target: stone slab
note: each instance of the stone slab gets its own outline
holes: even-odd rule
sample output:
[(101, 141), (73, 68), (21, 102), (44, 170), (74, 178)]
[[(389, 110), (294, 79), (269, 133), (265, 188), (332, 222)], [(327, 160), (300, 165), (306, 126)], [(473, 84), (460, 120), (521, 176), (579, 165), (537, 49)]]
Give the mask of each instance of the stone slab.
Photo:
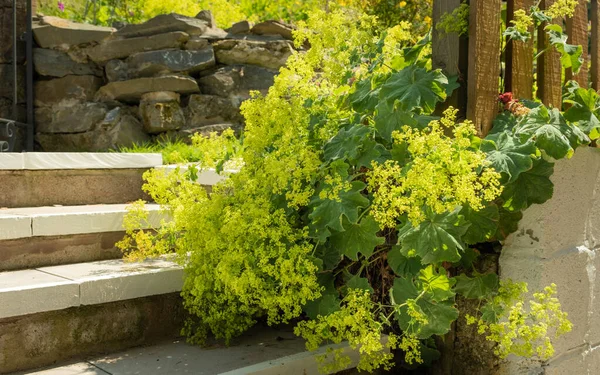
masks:
[(27, 154), (19, 153), (0, 153), (0, 170), (15, 170), (24, 169), (24, 156)]
[(137, 168), (135, 169), (72, 169), (50, 170), (0, 170), (0, 178), (3, 188), (3, 192), (0, 196), (0, 207), (14, 208), (19, 207), (37, 207), (55, 205), (71, 206), (76, 205), (115, 204), (140, 200), (151, 201), (150, 197), (141, 190), (144, 183), (143, 174), (149, 168)]
[(66, 45), (77, 45), (95, 42), (99, 42), (112, 34), (116, 30), (112, 28), (72, 22), (58, 17), (44, 16), (41, 23), (33, 25), (33, 32), (35, 40), (40, 47), (45, 48), (51, 48)]
[[(118, 169), (149, 168), (162, 165), (162, 155), (154, 153), (26, 153), (24, 160), (24, 169), (32, 170), (69, 169)], [(2, 160), (3, 155), (0, 155), (0, 160)]]
[(119, 81), (111, 82), (99, 89), (96, 95), (96, 101), (114, 101), (112, 100), (131, 102), (137, 102), (143, 94), (159, 91), (170, 91), (182, 94), (190, 94), (200, 92), (197, 81), (189, 77), (177, 76), (162, 76), (160, 77), (149, 77), (133, 79), (125, 81)]
[(81, 375), (112, 375), (88, 363), (82, 362), (56, 368), (52, 368), (43, 370), (35, 371), (20, 372), (14, 375)]
[(49, 311), (66, 308), (79, 305), (79, 285), (75, 282), (60, 277), (36, 270), (24, 270), (18, 271), (0, 273), (0, 300), (3, 302), (0, 305), (0, 319), (10, 317)]
[(139, 298), (153, 295), (166, 294), (180, 291), (183, 284), (183, 269), (176, 264), (162, 259), (157, 259), (134, 263), (127, 263), (122, 260), (111, 260), (40, 268), (41, 271), (63, 278), (71, 280), (80, 286), (80, 305), (91, 305)]
[[(92, 205), (13, 208), (2, 210), (3, 215), (27, 216), (31, 218), (31, 236), (50, 236), (123, 231), (123, 218), (127, 212), (127, 204), (114, 204), (112, 205)], [(148, 221), (149, 227), (159, 227), (164, 216), (157, 205), (149, 203), (146, 207), (149, 212)]]
[(19, 238), (30, 237), (32, 236), (32, 221), (30, 217), (21, 215), (6, 214), (3, 212), (7, 210), (0, 210), (0, 240), (7, 240)]

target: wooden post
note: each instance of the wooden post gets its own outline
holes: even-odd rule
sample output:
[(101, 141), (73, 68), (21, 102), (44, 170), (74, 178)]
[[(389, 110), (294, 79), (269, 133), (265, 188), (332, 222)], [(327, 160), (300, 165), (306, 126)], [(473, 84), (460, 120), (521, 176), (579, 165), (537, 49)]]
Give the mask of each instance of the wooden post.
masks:
[(467, 118), (473, 121), (481, 136), (485, 136), (491, 128), (492, 122), (498, 111), (498, 104), (497, 100), (499, 92), (500, 62), (501, 44), (500, 37), (501, 15), (501, 0), (470, 0), (469, 49), (468, 94)]
[(458, 76), (458, 82), (462, 85), (446, 101), (445, 103), (437, 108), (437, 112), (441, 112), (446, 108), (450, 106), (459, 109), (459, 117), (464, 118), (466, 110), (466, 83), (468, 63), (467, 56), (468, 43), (465, 38), (459, 36), (455, 33), (451, 33), (447, 34), (443, 31), (439, 32), (436, 27), (442, 16), (446, 13), (450, 14), (454, 9), (460, 6), (462, 0), (434, 0), (432, 12), (433, 23), (432, 36), (432, 67), (435, 69), (441, 69), (447, 77)]
[(600, 0), (591, 0), (591, 81), (592, 87), (596, 90), (600, 90), (600, 26), (599, 22), (600, 18), (600, 8), (598, 2)]
[[(508, 43), (506, 51), (505, 80), (505, 92), (512, 92), (515, 98), (528, 99), (533, 99), (533, 80), (534, 36), (534, 27), (530, 28), (531, 38), (526, 42), (512, 40)], [(507, 26), (511, 25), (510, 21), (514, 18), (514, 11), (521, 9), (528, 11), (533, 4), (535, 0), (507, 0)]]
[(573, 75), (572, 70), (568, 69), (566, 72), (566, 80), (570, 80), (572, 79), (578, 82), (581, 87), (588, 88), (588, 65), (589, 61), (588, 50), (588, 4), (587, 0), (580, 0), (572, 18), (568, 18), (566, 22), (569, 39), (569, 44), (581, 45), (583, 49), (583, 54), (584, 62), (578, 74)]
[[(562, 98), (562, 85), (561, 78), (562, 68), (560, 62), (560, 53), (553, 48), (550, 48), (538, 58), (537, 65), (537, 76), (538, 88), (537, 97), (547, 106), (551, 106), (557, 108), (561, 108)], [(539, 26), (538, 35), (538, 51), (544, 51), (549, 45), (548, 37), (544, 29), (546, 22)], [(542, 0), (541, 6), (547, 8), (556, 1), (554, 0)], [(554, 20), (553, 23), (562, 24), (561, 20)]]

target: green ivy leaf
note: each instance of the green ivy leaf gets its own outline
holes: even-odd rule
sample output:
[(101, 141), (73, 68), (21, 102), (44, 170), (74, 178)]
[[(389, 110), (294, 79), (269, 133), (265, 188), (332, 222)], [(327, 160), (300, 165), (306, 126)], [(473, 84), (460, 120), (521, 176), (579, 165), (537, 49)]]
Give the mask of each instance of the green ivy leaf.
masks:
[(347, 288), (346, 291), (347, 293), (347, 289), (355, 289), (366, 290), (372, 293), (374, 291), (369, 282), (366, 278), (361, 277), (358, 275), (354, 275), (353, 277), (348, 280), (345, 286)]
[(498, 227), (494, 237), (495, 240), (501, 241), (505, 240), (510, 234), (516, 232), (518, 229), (518, 225), (522, 218), (524, 214), (520, 211), (516, 211), (512, 212), (500, 207), (499, 210), (499, 216)]
[(331, 139), (325, 144), (323, 157), (325, 161), (330, 161), (348, 158), (354, 161), (358, 156), (364, 140), (369, 132), (369, 128), (363, 125), (355, 125), (347, 130), (341, 128), (338, 134)]
[(342, 233), (345, 229), (342, 223), (344, 215), (349, 222), (355, 224), (358, 219), (358, 213), (359, 209), (369, 206), (369, 200), (360, 193), (365, 189), (366, 185), (359, 181), (353, 181), (352, 188), (348, 191), (343, 191), (339, 193), (339, 200), (320, 199), (318, 192), (311, 202), (309, 206), (312, 212), (308, 215), (311, 220), (311, 236), (318, 239), (322, 242), (331, 235), (329, 228)]
[(421, 284), (423, 290), (424, 290), (428, 293), (431, 300), (437, 302), (445, 301), (454, 297), (456, 293), (452, 290), (452, 286), (455, 284), (455, 280), (448, 278), (444, 271), (443, 273), (438, 269), (436, 270), (433, 265), (431, 265), (421, 270), (420, 270), (418, 278)]
[(481, 150), (487, 154), (487, 160), (495, 170), (502, 174), (506, 182), (512, 182), (516, 180), (520, 173), (529, 170), (532, 166), (532, 160), (531, 155), (535, 154), (537, 149), (534, 143), (530, 141), (522, 143), (515, 137), (507, 131), (502, 132), (487, 136), (481, 146)]
[(515, 135), (519, 137), (525, 142), (529, 139), (534, 139), (537, 146), (547, 154), (555, 159), (560, 159), (566, 157), (570, 157), (574, 152), (574, 148), (589, 141), (587, 137), (579, 128), (569, 125), (561, 114), (559, 110), (555, 108), (548, 110), (546, 107), (542, 106), (532, 110), (529, 114), (523, 117), (515, 130)]
[(553, 184), (549, 177), (553, 174), (553, 170), (554, 164), (547, 162), (542, 159), (534, 161), (532, 169), (521, 174), (517, 180), (513, 183), (506, 185), (501, 196), (505, 203), (503, 207), (507, 210), (512, 212), (517, 211), (521, 211), (527, 208), (533, 204), (542, 204), (552, 197), (553, 193)]
[(562, 27), (557, 24), (548, 24), (545, 28), (549, 37), (549, 41), (561, 54), (561, 64), (565, 69), (570, 68), (572, 69), (573, 73), (578, 73), (584, 61), (582, 56), (583, 50), (581, 45), (576, 45), (568, 44), (568, 35), (564, 33)]
[(307, 302), (304, 307), (304, 311), (310, 319), (316, 319), (320, 316), (326, 316), (339, 310), (340, 310), (340, 300), (337, 295), (333, 294), (324, 294), (319, 298), (315, 300)]
[(344, 225), (345, 231), (336, 233), (331, 236), (331, 246), (336, 247), (341, 253), (353, 260), (357, 261), (359, 252), (368, 259), (373, 253), (375, 247), (384, 243), (386, 238), (376, 236), (381, 229), (375, 220), (370, 216), (366, 216), (357, 224), (351, 223), (344, 219)]
[(578, 88), (573, 93), (567, 102), (573, 105), (566, 111), (564, 115), (567, 120), (574, 123), (593, 140), (600, 138), (600, 120), (597, 115), (600, 114), (600, 95), (593, 89), (588, 89)]
[(499, 284), (499, 280), (497, 275), (493, 273), (487, 274), (476, 274), (474, 278), (469, 277), (464, 274), (455, 277), (456, 281), (455, 291), (467, 298), (474, 299), (483, 299), (491, 296), (493, 292), (497, 291)]
[[(420, 311), (427, 319), (427, 323), (417, 322), (413, 321), (408, 314), (406, 306), (401, 307), (397, 318), (401, 329), (407, 333), (416, 335), (419, 339), (425, 339), (435, 335), (444, 335), (450, 331), (452, 322), (458, 318), (458, 310), (452, 306), (454, 300), (439, 302), (435, 302), (426, 295), (417, 300), (416, 304)], [(393, 303), (399, 305), (403, 304), (409, 299), (414, 300), (418, 297), (420, 293), (415, 286), (412, 280), (401, 278), (396, 278), (391, 291), (391, 295), (393, 299)]]
[(446, 100), (446, 91), (445, 87), (448, 83), (448, 79), (442, 74), (440, 70), (428, 71), (425, 69), (414, 66), (409, 66), (401, 71), (392, 74), (385, 84), (381, 87), (380, 94), (382, 98), (392, 103), (398, 100), (400, 103), (400, 108), (406, 111), (411, 111), (416, 108), (421, 108), (425, 113), (429, 114), (434, 111), (436, 103)]
[(379, 91), (372, 88), (371, 78), (367, 78), (356, 83), (356, 87), (354, 92), (347, 97), (351, 105), (354, 110), (361, 113), (368, 112), (372, 112), (379, 101)]
[(463, 216), (459, 215), (460, 207), (452, 212), (447, 212), (440, 214), (429, 212), (426, 219), (416, 229), (409, 221), (399, 232), (399, 242), (402, 246), (401, 250), (403, 255), (410, 257), (416, 255), (421, 257), (423, 264), (439, 263), (445, 261), (452, 262), (456, 262), (460, 260), (459, 250), (464, 250), (464, 244), (461, 238), (466, 232), (469, 226), (465, 221)]
[(463, 240), (468, 244), (475, 244), (485, 242), (494, 236), (497, 230), (499, 218), (499, 211), (497, 205), (492, 203), (480, 210), (474, 210), (469, 206), (465, 206), (461, 212), (465, 219), (470, 225), (467, 231), (463, 237)]
[(396, 274), (399, 276), (406, 277), (417, 275), (422, 268), (421, 259), (417, 256), (409, 258), (404, 256), (401, 251), (401, 247), (395, 244), (387, 254), (387, 260), (388, 264), (394, 272)]

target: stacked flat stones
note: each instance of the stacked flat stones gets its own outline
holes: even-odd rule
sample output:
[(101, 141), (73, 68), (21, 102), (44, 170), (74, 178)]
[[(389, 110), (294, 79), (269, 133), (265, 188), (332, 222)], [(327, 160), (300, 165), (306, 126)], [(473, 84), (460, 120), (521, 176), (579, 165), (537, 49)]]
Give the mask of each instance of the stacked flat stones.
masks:
[(74, 23), (60, 18), (42, 16), (34, 26), (34, 36), (39, 48), (34, 49), (34, 64), (37, 75), (35, 87), (36, 124), (36, 139), (42, 151), (99, 151), (152, 141), (152, 137), (187, 137), (198, 132), (204, 134), (229, 128), (240, 130), (244, 125), (239, 109), (242, 102), (250, 97), (251, 90), (266, 93), (279, 69), (293, 52), (292, 27), (275, 21), (268, 21), (254, 26), (246, 21), (235, 24), (227, 31), (217, 28), (210, 12), (202, 11), (195, 18), (174, 14), (160, 15), (141, 24), (127, 25), (119, 29)]

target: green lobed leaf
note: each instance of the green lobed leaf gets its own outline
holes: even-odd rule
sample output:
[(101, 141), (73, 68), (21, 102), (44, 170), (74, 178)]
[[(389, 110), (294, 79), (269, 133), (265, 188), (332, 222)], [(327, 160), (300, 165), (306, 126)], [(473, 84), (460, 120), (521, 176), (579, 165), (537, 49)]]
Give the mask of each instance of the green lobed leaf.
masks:
[(561, 54), (561, 65), (566, 69), (571, 68), (574, 74), (578, 73), (584, 62), (583, 56), (583, 50), (581, 45), (576, 45), (568, 44), (568, 35), (564, 33), (562, 27), (557, 24), (548, 24), (545, 28), (549, 37), (549, 41)]
[(455, 283), (455, 280), (447, 277), (445, 270), (441, 272), (440, 268), (437, 268), (432, 265), (430, 265), (425, 268), (421, 269), (418, 276), (422, 289), (426, 291), (432, 301), (439, 302), (454, 298), (455, 293), (452, 289)]
[(520, 211), (516, 211), (512, 212), (507, 210), (502, 207), (499, 207), (499, 216), (498, 227), (494, 237), (495, 240), (502, 241), (506, 239), (510, 234), (516, 232), (518, 229), (518, 225), (524, 214)]
[(473, 210), (470, 206), (466, 206), (462, 209), (461, 214), (470, 225), (467, 231), (463, 237), (463, 240), (468, 244), (475, 244), (485, 242), (487, 241), (495, 235), (498, 227), (499, 215), (499, 211), (497, 206), (494, 202), (487, 205), (487, 206), (480, 210)]
[(427, 115), (434, 111), (436, 103), (440, 102), (446, 99), (446, 86), (449, 80), (442, 74), (440, 70), (428, 71), (425, 69), (414, 66), (409, 66), (401, 71), (392, 74), (385, 84), (381, 88), (380, 92), (381, 98), (394, 103), (397, 99), (400, 103), (400, 108), (406, 111), (411, 111), (417, 108), (421, 108)]
[(392, 141), (392, 135), (393, 131), (400, 130), (404, 125), (415, 126), (419, 123), (408, 112), (394, 108), (394, 102), (383, 100), (376, 106), (376, 114), (374, 118), (375, 123), (375, 127), (379, 135), (384, 139), (390, 142)]
[(373, 111), (375, 107), (379, 101), (379, 91), (372, 88), (371, 78), (366, 78), (356, 83), (355, 91), (347, 97), (351, 105), (354, 110), (361, 113)]
[(420, 258), (416, 256), (409, 258), (404, 256), (401, 251), (401, 247), (395, 244), (387, 254), (387, 261), (389, 265), (396, 275), (404, 277), (414, 276), (418, 274), (423, 267)]
[(309, 215), (311, 222), (310, 226), (312, 238), (317, 238), (322, 242), (331, 235), (330, 229), (340, 232), (346, 231), (342, 223), (344, 215), (349, 222), (355, 224), (358, 219), (358, 213), (359, 209), (369, 206), (369, 200), (360, 193), (366, 186), (363, 182), (357, 181), (353, 181), (352, 188), (348, 191), (343, 191), (339, 193), (339, 200), (320, 199), (318, 192), (309, 205), (311, 212)]
[(328, 242), (324, 245), (319, 245), (316, 250), (314, 256), (321, 260), (323, 264), (323, 270), (331, 270), (335, 268), (339, 264), (343, 258), (338, 248), (334, 246), (331, 246)]
[(466, 233), (469, 225), (460, 214), (461, 207), (451, 212), (446, 212), (439, 215), (428, 211), (427, 218), (415, 229), (409, 221), (399, 232), (399, 243), (401, 247), (402, 254), (408, 257), (416, 255), (421, 257), (423, 264), (439, 263), (444, 261), (453, 262), (459, 261), (461, 257), (459, 250), (464, 250), (464, 244), (461, 237)]
[(491, 273), (486, 274), (476, 274), (475, 277), (469, 277), (464, 274), (455, 277), (456, 283), (454, 290), (465, 297), (472, 299), (483, 299), (491, 296), (498, 289), (499, 283), (498, 275)]
[(529, 170), (532, 166), (532, 160), (531, 155), (535, 154), (537, 149), (534, 143), (528, 140), (524, 143), (507, 131), (502, 132), (489, 135), (486, 137), (481, 146), (481, 150), (487, 154), (487, 160), (494, 169), (503, 175), (505, 182), (512, 182), (516, 180), (520, 173)]
[(600, 138), (600, 121), (599, 117), (600, 113), (600, 95), (593, 89), (578, 88), (572, 93), (571, 97), (572, 98), (566, 101), (571, 104), (571, 107), (566, 111), (564, 115), (567, 120), (574, 123), (592, 140)]
[[(458, 310), (453, 307), (453, 300), (438, 302), (431, 300), (428, 295), (425, 295), (415, 302), (421, 313), (425, 315), (427, 322), (425, 323), (413, 321), (409, 315), (406, 306), (401, 307), (397, 316), (398, 321), (401, 329), (407, 333), (416, 335), (419, 339), (425, 339), (435, 335), (443, 335), (449, 332), (451, 328), (452, 322), (458, 318)], [(415, 300), (420, 294), (412, 280), (403, 278), (396, 278), (391, 291), (391, 295), (395, 304), (400, 305), (405, 303), (410, 299)]]
[(345, 217), (344, 222), (344, 232), (336, 232), (330, 237), (331, 246), (337, 248), (340, 253), (355, 261), (358, 260), (358, 254), (360, 253), (368, 259), (373, 253), (375, 247), (384, 243), (386, 238), (376, 236), (381, 229), (378, 224), (371, 216), (367, 215), (358, 224), (350, 223)]
[(363, 143), (355, 160), (352, 161), (355, 167), (358, 168), (364, 167), (368, 168), (372, 168), (373, 161), (379, 163), (383, 163), (391, 157), (390, 152), (382, 145), (371, 139), (366, 138)]
[(505, 186), (501, 196), (505, 203), (503, 207), (507, 210), (512, 212), (517, 211), (521, 211), (527, 208), (533, 204), (542, 204), (551, 198), (553, 194), (553, 184), (549, 177), (553, 174), (554, 164), (541, 159), (534, 161), (532, 169), (526, 172), (522, 173), (516, 181)]
[(332, 138), (325, 144), (323, 157), (325, 161), (330, 161), (348, 158), (352, 160), (356, 159), (360, 153), (360, 150), (365, 139), (369, 132), (369, 128), (363, 125), (355, 125), (347, 130), (341, 128), (337, 135)]
[(320, 316), (326, 316), (340, 309), (340, 300), (338, 296), (333, 294), (324, 294), (319, 298), (315, 300), (307, 302), (304, 307), (304, 311), (310, 319), (316, 319)]
[(524, 142), (529, 139), (533, 139), (538, 147), (548, 155), (555, 159), (560, 159), (565, 157), (569, 157), (574, 153), (574, 149), (580, 145), (587, 143), (589, 140), (585, 134), (578, 128), (568, 124), (558, 109), (554, 108), (550, 110), (543, 106), (531, 110), (529, 114), (521, 118), (515, 130), (515, 135), (521, 138)]
[(369, 282), (367, 279), (358, 275), (355, 275), (352, 277), (347, 281), (345, 286), (347, 292), (347, 289), (355, 289), (366, 290), (370, 292), (371, 294), (374, 291)]

